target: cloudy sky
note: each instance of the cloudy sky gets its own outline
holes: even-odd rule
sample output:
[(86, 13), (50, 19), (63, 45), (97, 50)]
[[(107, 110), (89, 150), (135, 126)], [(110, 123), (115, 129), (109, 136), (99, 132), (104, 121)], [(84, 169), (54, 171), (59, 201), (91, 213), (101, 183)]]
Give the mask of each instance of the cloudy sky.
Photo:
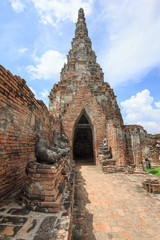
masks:
[(125, 124), (141, 124), (150, 133), (160, 133), (160, 0), (2, 0), (0, 4), (0, 64), (11, 71), (13, 74), (18, 75), (25, 79), (28, 85), (35, 94), (37, 99), (42, 99), (48, 106), (48, 94), (54, 83), (59, 81), (60, 71), (63, 65), (66, 60), (66, 56), (71, 47), (71, 41), (74, 36), (75, 24), (77, 20), (78, 9), (83, 7), (85, 11), (86, 19), (90, 37), (92, 41), (92, 46), (97, 56), (97, 61), (104, 70), (105, 81), (109, 82), (115, 93), (118, 101)]

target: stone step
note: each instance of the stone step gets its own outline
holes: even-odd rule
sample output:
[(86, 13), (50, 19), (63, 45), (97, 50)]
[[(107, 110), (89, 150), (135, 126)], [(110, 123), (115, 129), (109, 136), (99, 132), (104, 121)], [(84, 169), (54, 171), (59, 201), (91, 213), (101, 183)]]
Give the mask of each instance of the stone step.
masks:
[(112, 159), (104, 159), (106, 160), (102, 160), (101, 164), (102, 162), (102, 166), (106, 166), (110, 165), (111, 166), (116, 164), (116, 160)]
[(125, 172), (125, 168), (122, 166), (110, 165), (108, 166), (103, 166), (102, 171), (105, 173), (114, 173), (121, 172)]

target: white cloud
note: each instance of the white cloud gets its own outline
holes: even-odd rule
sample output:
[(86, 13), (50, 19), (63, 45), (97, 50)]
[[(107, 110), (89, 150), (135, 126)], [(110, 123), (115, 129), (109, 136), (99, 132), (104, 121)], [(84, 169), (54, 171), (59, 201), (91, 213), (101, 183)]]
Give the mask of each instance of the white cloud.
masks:
[(47, 15), (42, 15), (41, 18), (41, 23), (45, 24), (43, 25), (50, 24), (55, 27), (57, 27), (56, 23), (54, 22), (51, 15), (49, 14), (45, 14)]
[(65, 60), (66, 62), (65, 56), (57, 51), (53, 50), (47, 50), (39, 59), (38, 57), (34, 57), (35, 62), (37, 62), (37, 64), (35, 66), (31, 65), (27, 66), (27, 69), (33, 79), (46, 79), (44, 80), (52, 79), (60, 73), (62, 67), (63, 67)]
[(102, 63), (106, 78), (106, 80), (110, 82), (111, 86), (116, 86), (124, 82), (131, 80), (138, 80), (142, 77), (146, 75), (152, 68), (160, 66), (160, 43), (160, 10), (160, 0), (154, 0), (110, 0), (106, 1), (100, 0), (104, 10), (101, 17), (103, 20), (104, 25), (104, 29), (107, 29), (106, 38), (106, 44), (103, 49), (102, 53), (100, 57), (102, 59)]
[(160, 100), (159, 102), (155, 102), (156, 107), (159, 108), (160, 108)]
[(22, 2), (21, 0), (9, 0), (14, 11), (18, 13), (22, 12), (23, 11), (25, 6)]
[(48, 90), (44, 89), (41, 93), (41, 96), (44, 98), (48, 98), (49, 94)]
[(21, 48), (18, 50), (20, 54), (23, 54), (27, 52), (29, 50), (26, 48)]
[(48, 0), (31, 0), (33, 3), (41, 18), (41, 22), (45, 24), (47, 24), (47, 23), (52, 25), (55, 26), (57, 22), (67, 20), (65, 19), (70, 19), (70, 20), (75, 22), (77, 19), (77, 13), (79, 9), (81, 7), (85, 9), (85, 11), (86, 15), (90, 13), (94, 0), (56, 0), (52, 1)]
[(157, 109), (152, 107), (153, 101), (154, 100), (152, 96), (150, 96), (150, 94), (149, 90), (146, 89), (141, 92), (137, 93), (136, 96), (132, 96), (130, 99), (126, 100), (123, 102), (121, 102), (121, 105), (126, 116), (124, 120), (125, 122), (125, 124), (135, 124), (142, 125), (148, 132), (149, 133), (159, 133), (160, 131), (160, 109)]

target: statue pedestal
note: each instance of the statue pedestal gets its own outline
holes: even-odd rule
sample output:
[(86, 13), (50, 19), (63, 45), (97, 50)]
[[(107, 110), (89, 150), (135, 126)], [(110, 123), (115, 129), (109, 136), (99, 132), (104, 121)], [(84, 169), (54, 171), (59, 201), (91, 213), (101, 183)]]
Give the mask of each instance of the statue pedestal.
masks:
[(44, 212), (49, 212), (54, 213), (58, 212), (60, 207), (64, 189), (65, 187), (65, 178), (68, 176), (64, 175), (64, 174), (63, 170), (66, 169), (65, 162), (65, 158), (61, 159), (56, 163), (51, 165), (51, 164), (40, 163), (35, 161), (36, 162), (31, 162), (27, 165), (26, 172), (27, 176), (27, 180), (19, 196), (21, 203), (24, 203), (29, 206), (32, 210)]

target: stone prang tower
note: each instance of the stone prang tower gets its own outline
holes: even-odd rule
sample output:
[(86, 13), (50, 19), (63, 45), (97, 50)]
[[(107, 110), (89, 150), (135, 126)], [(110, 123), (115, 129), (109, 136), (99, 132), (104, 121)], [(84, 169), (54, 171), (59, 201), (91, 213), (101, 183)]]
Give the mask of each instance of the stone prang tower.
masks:
[[(72, 47), (67, 56), (67, 62), (62, 69), (60, 75), (60, 82), (54, 85), (49, 97), (49, 109), (52, 114), (61, 121), (63, 133), (68, 137), (70, 144), (73, 159), (80, 158), (94, 159), (95, 163), (106, 169), (105, 171), (117, 171), (123, 168), (127, 164), (134, 164), (138, 167), (140, 166), (141, 162), (143, 146), (142, 141), (144, 142), (146, 137), (146, 133), (141, 126), (124, 126), (122, 117), (113, 90), (107, 82), (104, 82), (104, 74), (101, 67), (96, 61), (96, 57), (95, 53), (92, 49), (92, 44), (88, 35), (88, 31), (85, 20), (84, 12), (82, 8), (78, 11), (78, 20), (76, 24), (75, 36), (72, 41)], [(100, 151), (104, 146), (103, 153)]]

